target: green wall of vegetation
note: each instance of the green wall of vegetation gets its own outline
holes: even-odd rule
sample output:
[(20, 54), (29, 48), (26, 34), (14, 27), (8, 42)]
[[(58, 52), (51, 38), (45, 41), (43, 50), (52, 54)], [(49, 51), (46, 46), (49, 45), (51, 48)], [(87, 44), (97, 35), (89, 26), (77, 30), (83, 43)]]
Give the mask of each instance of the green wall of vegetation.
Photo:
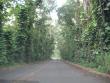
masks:
[[(83, 4), (79, 1), (81, 0), (68, 0), (66, 4), (62, 7), (58, 9), (59, 23), (61, 25), (62, 31), (61, 33), (64, 41), (63, 42), (59, 42), (59, 49), (61, 53), (62, 58), (76, 63), (80, 63), (80, 64), (94, 68), (96, 68), (101, 71), (110, 73), (110, 1), (108, 0), (88, 0), (89, 1), (87, 3)], [(86, 0), (84, 0), (84, 1), (88, 1)], [(85, 9), (86, 7), (86, 11)]]
[[(50, 33), (49, 35), (49, 30), (50, 24), (46, 24), (47, 20), (48, 22), (50, 18), (48, 16), (49, 10), (43, 4), (42, 0), (24, 0), (24, 2), (20, 2), (16, 0), (0, 0), (0, 65), (3, 65), (17, 63), (25, 62), (27, 63), (36, 61), (41, 60), (51, 59), (50, 58), (51, 54), (52, 55), (54, 47), (54, 43), (53, 45), (54, 40), (53, 35), (52, 37)], [(38, 10), (40, 11), (35, 11)]]

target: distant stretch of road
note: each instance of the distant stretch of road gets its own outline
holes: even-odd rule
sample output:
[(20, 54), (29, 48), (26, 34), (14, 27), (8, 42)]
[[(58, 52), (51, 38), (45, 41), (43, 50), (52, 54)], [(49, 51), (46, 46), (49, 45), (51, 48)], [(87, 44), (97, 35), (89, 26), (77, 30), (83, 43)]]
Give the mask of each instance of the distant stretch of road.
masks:
[(95, 75), (81, 70), (64, 63), (65, 62), (59, 61), (51, 60), (53, 61), (48, 61), (44, 63), (35, 64), (23, 67), (10, 71), (0, 71), (0, 83), (110, 83), (110, 79), (101, 77), (99, 76), (95, 76)]

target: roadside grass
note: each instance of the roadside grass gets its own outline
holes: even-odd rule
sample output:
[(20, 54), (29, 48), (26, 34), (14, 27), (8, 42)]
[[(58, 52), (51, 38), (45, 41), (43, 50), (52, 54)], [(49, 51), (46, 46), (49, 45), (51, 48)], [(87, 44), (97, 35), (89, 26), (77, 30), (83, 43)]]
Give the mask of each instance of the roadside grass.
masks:
[(25, 63), (12, 63), (10, 64), (0, 65), (0, 70), (12, 70), (23, 66), (27, 64)]
[(88, 62), (88, 65), (86, 62), (85, 64), (83, 63), (84, 64), (80, 63), (73, 62), (66, 60), (67, 61), (64, 60), (65, 63), (69, 64), (69, 65), (74, 67), (87, 73), (87, 72), (96, 76), (100, 76), (105, 78), (109, 78), (110, 80), (110, 74), (104, 71), (106, 70), (102, 69), (102, 70), (95, 67), (94, 66), (94, 65), (93, 63), (92, 65), (93, 65), (92, 67), (90, 62), (89, 64)]
[(30, 65), (42, 63), (44, 63), (50, 60), (50, 59), (47, 60), (42, 60), (44, 61), (41, 60), (33, 62), (27, 63), (23, 62), (17, 63), (13, 63), (2, 65), (0, 65), (0, 71), (6, 71), (4, 70), (9, 71), (19, 68), (24, 67)]
[(100, 65), (96, 66), (98, 65), (92, 62), (90, 63), (84, 62), (80, 62), (82, 63), (75, 63), (78, 64), (87, 68), (90, 68), (98, 72), (105, 73), (109, 74), (107, 68), (104, 66)]

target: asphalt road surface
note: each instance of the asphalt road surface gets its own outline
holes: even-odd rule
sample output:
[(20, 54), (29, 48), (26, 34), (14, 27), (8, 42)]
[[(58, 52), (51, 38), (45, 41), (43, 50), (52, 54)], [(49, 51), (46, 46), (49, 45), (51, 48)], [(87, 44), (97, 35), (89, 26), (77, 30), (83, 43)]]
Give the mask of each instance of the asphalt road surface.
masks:
[(48, 62), (36, 64), (30, 65), (23, 67), (10, 71), (0, 71), (0, 83), (110, 83), (110, 79), (101, 77), (81, 70), (64, 63), (65, 62), (59, 61), (46, 61)]

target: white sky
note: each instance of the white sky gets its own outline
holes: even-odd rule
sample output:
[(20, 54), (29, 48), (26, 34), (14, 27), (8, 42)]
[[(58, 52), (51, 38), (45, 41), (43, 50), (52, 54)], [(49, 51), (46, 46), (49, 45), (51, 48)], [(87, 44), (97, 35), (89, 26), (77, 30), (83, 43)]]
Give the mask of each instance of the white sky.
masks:
[(54, 12), (53, 10), (50, 14), (52, 18), (52, 25), (56, 25), (55, 24), (58, 19), (57, 13), (55, 9)]
[(67, 0), (56, 0), (57, 6), (58, 7), (60, 7), (64, 5)]
[[(50, 14), (52, 18), (53, 21), (52, 24), (55, 25), (57, 20), (58, 20), (58, 18), (56, 10), (53, 10)], [(67, 0), (56, 0), (57, 8), (61, 7), (65, 4)]]

